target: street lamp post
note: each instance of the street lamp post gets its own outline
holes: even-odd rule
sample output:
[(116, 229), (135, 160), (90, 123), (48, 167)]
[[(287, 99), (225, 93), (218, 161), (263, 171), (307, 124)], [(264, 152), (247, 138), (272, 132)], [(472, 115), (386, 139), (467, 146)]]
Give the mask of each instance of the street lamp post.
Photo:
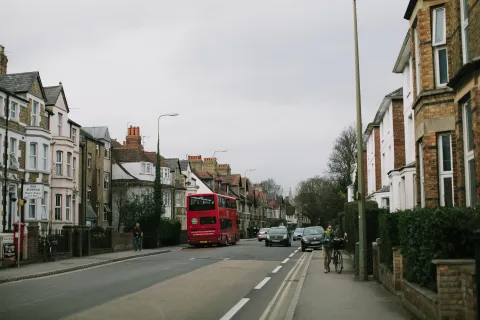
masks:
[(245, 194), (244, 207), (244, 211), (246, 214), (247, 206), (247, 195), (248, 197), (247, 188), (248, 181), (247, 178), (247, 172), (252, 172), (256, 170), (257, 169), (247, 169), (245, 172)]
[[(214, 170), (213, 183), (213, 188), (212, 192), (215, 193), (215, 189), (216, 183), (215, 178), (217, 170), (216, 166)], [(217, 152), (218, 153), (224, 153), (228, 151), (229, 150), (216, 150), (218, 151), (214, 151), (213, 156), (214, 159), (215, 157)]]
[(169, 117), (178, 116), (178, 113), (174, 113), (170, 114), (163, 114), (158, 117), (157, 122), (157, 145), (156, 164), (155, 177), (154, 190), (155, 212), (158, 212), (160, 218), (161, 218), (162, 202), (161, 178), (161, 172), (160, 167), (161, 169), (160, 142), (160, 137), (159, 133), (160, 123), (160, 119), (163, 117)]
[(356, 0), (353, 0), (354, 26), (355, 58), (356, 88), (356, 124), (357, 146), (357, 158), (358, 192), (357, 196), (358, 202), (359, 235), (359, 281), (368, 281), (367, 258), (366, 222), (365, 212), (364, 185), (363, 149), (362, 128), (361, 101), (360, 80), (359, 59), (358, 38), (357, 17)]

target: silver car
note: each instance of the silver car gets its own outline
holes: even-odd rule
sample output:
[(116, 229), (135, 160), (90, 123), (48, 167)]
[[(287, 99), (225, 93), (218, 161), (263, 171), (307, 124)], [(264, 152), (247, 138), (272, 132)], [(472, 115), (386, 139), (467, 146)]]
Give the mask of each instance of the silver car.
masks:
[(293, 239), (294, 241), (299, 240), (303, 237), (302, 236), (304, 228), (296, 228), (293, 235)]
[(269, 228), (264, 228), (260, 229), (257, 235), (258, 241), (262, 241), (266, 239), (267, 237), (268, 231), (271, 229)]

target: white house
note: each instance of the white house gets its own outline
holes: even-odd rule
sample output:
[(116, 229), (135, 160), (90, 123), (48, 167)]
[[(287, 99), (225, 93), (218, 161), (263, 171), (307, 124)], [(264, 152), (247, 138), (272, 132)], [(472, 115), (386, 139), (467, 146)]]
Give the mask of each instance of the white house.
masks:
[(203, 182), (197, 178), (196, 178), (191, 169), (190, 163), (189, 160), (180, 160), (180, 162), (182, 173), (186, 176), (186, 180), (185, 183), (187, 191), (186, 190), (187, 195), (193, 194), (197, 193), (197, 192), (200, 187), (200, 186), (196, 185), (198, 180), (201, 184)]
[[(47, 146), (43, 144), (43, 160), (49, 159), (52, 174), (51, 189), (51, 195), (48, 202), (51, 204), (50, 209), (50, 216), (53, 229), (60, 229), (65, 225), (69, 225), (78, 224), (79, 201), (80, 191), (79, 189), (80, 177), (78, 168), (80, 159), (79, 150), (79, 142), (80, 126), (68, 118), (69, 109), (62, 83), (57, 86), (45, 87), (47, 99), (46, 105), (51, 108), (54, 114), (51, 118), (50, 125), (52, 136), (51, 150), (50, 154), (45, 154)], [(30, 150), (34, 151), (35, 146), (30, 145)]]
[(390, 172), (392, 201), (391, 206), (393, 211), (409, 209), (416, 207), (416, 190), (415, 145), (414, 110), (412, 109), (413, 99), (413, 94), (412, 90), (413, 86), (412, 64), (412, 60), (410, 44), (411, 44), (409, 33), (407, 33), (399, 55), (395, 64), (393, 72), (398, 74), (402, 74), (403, 80), (403, 109), (404, 139), (405, 159), (403, 163), (394, 170)]

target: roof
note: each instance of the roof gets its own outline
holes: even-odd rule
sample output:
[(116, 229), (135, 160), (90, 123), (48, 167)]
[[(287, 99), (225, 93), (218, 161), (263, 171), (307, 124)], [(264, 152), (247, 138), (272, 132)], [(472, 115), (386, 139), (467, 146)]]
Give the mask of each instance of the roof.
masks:
[(9, 96), (11, 96), (26, 103), (29, 103), (27, 102), (29, 101), (24, 98), (16, 95), (15, 93), (11, 92), (8, 90), (0, 86), (0, 92), (1, 92)]
[(175, 170), (177, 170), (179, 167), (181, 171), (179, 160), (178, 158), (171, 158), (169, 159), (164, 159), (164, 160), (170, 168), (170, 169)]
[(213, 175), (206, 171), (196, 171), (194, 172), (197, 177), (201, 179), (206, 179), (211, 180), (213, 179)]
[(3, 88), (14, 93), (28, 93), (37, 79), (39, 81), (43, 100), (46, 101), (46, 96), (45, 91), (41, 82), (40, 76), (38, 70), (33, 72), (18, 73), (12, 74), (0, 75), (0, 87), (4, 87)]
[(401, 48), (400, 52), (398, 56), (392, 72), (395, 73), (403, 73), (403, 71), (406, 65), (409, 61), (410, 53), (411, 53), (410, 42), (410, 30), (408, 30)]
[(447, 85), (448, 87), (456, 89), (462, 82), (465, 78), (470, 77), (473, 73), (479, 69), (480, 69), (480, 56), (474, 58), (470, 61), (462, 66), (458, 72), (452, 77)]
[(68, 119), (67, 122), (76, 126), (81, 127), (81, 125), (74, 121), (70, 119)]
[(134, 148), (130, 148), (120, 149), (112, 148), (112, 153), (113, 159), (114, 157), (117, 162), (124, 162), (122, 163), (131, 162), (147, 162), (154, 163), (144, 154), (143, 150)]
[(219, 176), (219, 180), (223, 183), (231, 185), (237, 185), (241, 186), (242, 185), (241, 176), (240, 174), (234, 174), (232, 175), (225, 175)]
[(108, 128), (107, 126), (101, 126), (97, 127), (83, 127), (82, 129), (83, 131), (88, 133), (93, 137), (97, 139), (104, 140), (110, 142), (111, 140)]
[[(143, 152), (145, 156), (149, 159), (149, 162), (156, 164), (156, 152)], [(169, 167), (169, 165), (165, 162), (163, 157), (161, 157), (161, 161), (160, 166), (163, 167)]]
[(412, 15), (418, 1), (419, 0), (410, 0), (405, 13), (404, 15), (404, 19), (409, 20), (410, 20), (411, 16)]
[(49, 105), (54, 105), (57, 101), (59, 96), (62, 91), (62, 86), (60, 85), (56, 86), (54, 86), (46, 87), (44, 88), (47, 100), (46, 99), (46, 104)]
[(378, 109), (374, 119), (373, 124), (377, 125), (381, 123), (382, 120), (386, 110), (392, 100), (399, 100), (403, 99), (403, 87), (401, 87), (391, 92), (385, 96), (380, 105)]
[(188, 169), (189, 164), (190, 164), (189, 160), (180, 160), (181, 171), (187, 171)]

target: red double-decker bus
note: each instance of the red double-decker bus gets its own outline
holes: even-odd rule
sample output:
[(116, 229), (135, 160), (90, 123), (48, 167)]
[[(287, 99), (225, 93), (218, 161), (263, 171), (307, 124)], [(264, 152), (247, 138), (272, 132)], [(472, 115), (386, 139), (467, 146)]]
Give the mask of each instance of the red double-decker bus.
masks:
[(187, 196), (187, 219), (188, 241), (190, 245), (196, 246), (218, 244), (228, 245), (229, 244), (236, 244), (240, 238), (238, 227), (238, 220), (236, 200), (237, 199), (218, 194), (211, 193), (209, 194), (192, 194)]

